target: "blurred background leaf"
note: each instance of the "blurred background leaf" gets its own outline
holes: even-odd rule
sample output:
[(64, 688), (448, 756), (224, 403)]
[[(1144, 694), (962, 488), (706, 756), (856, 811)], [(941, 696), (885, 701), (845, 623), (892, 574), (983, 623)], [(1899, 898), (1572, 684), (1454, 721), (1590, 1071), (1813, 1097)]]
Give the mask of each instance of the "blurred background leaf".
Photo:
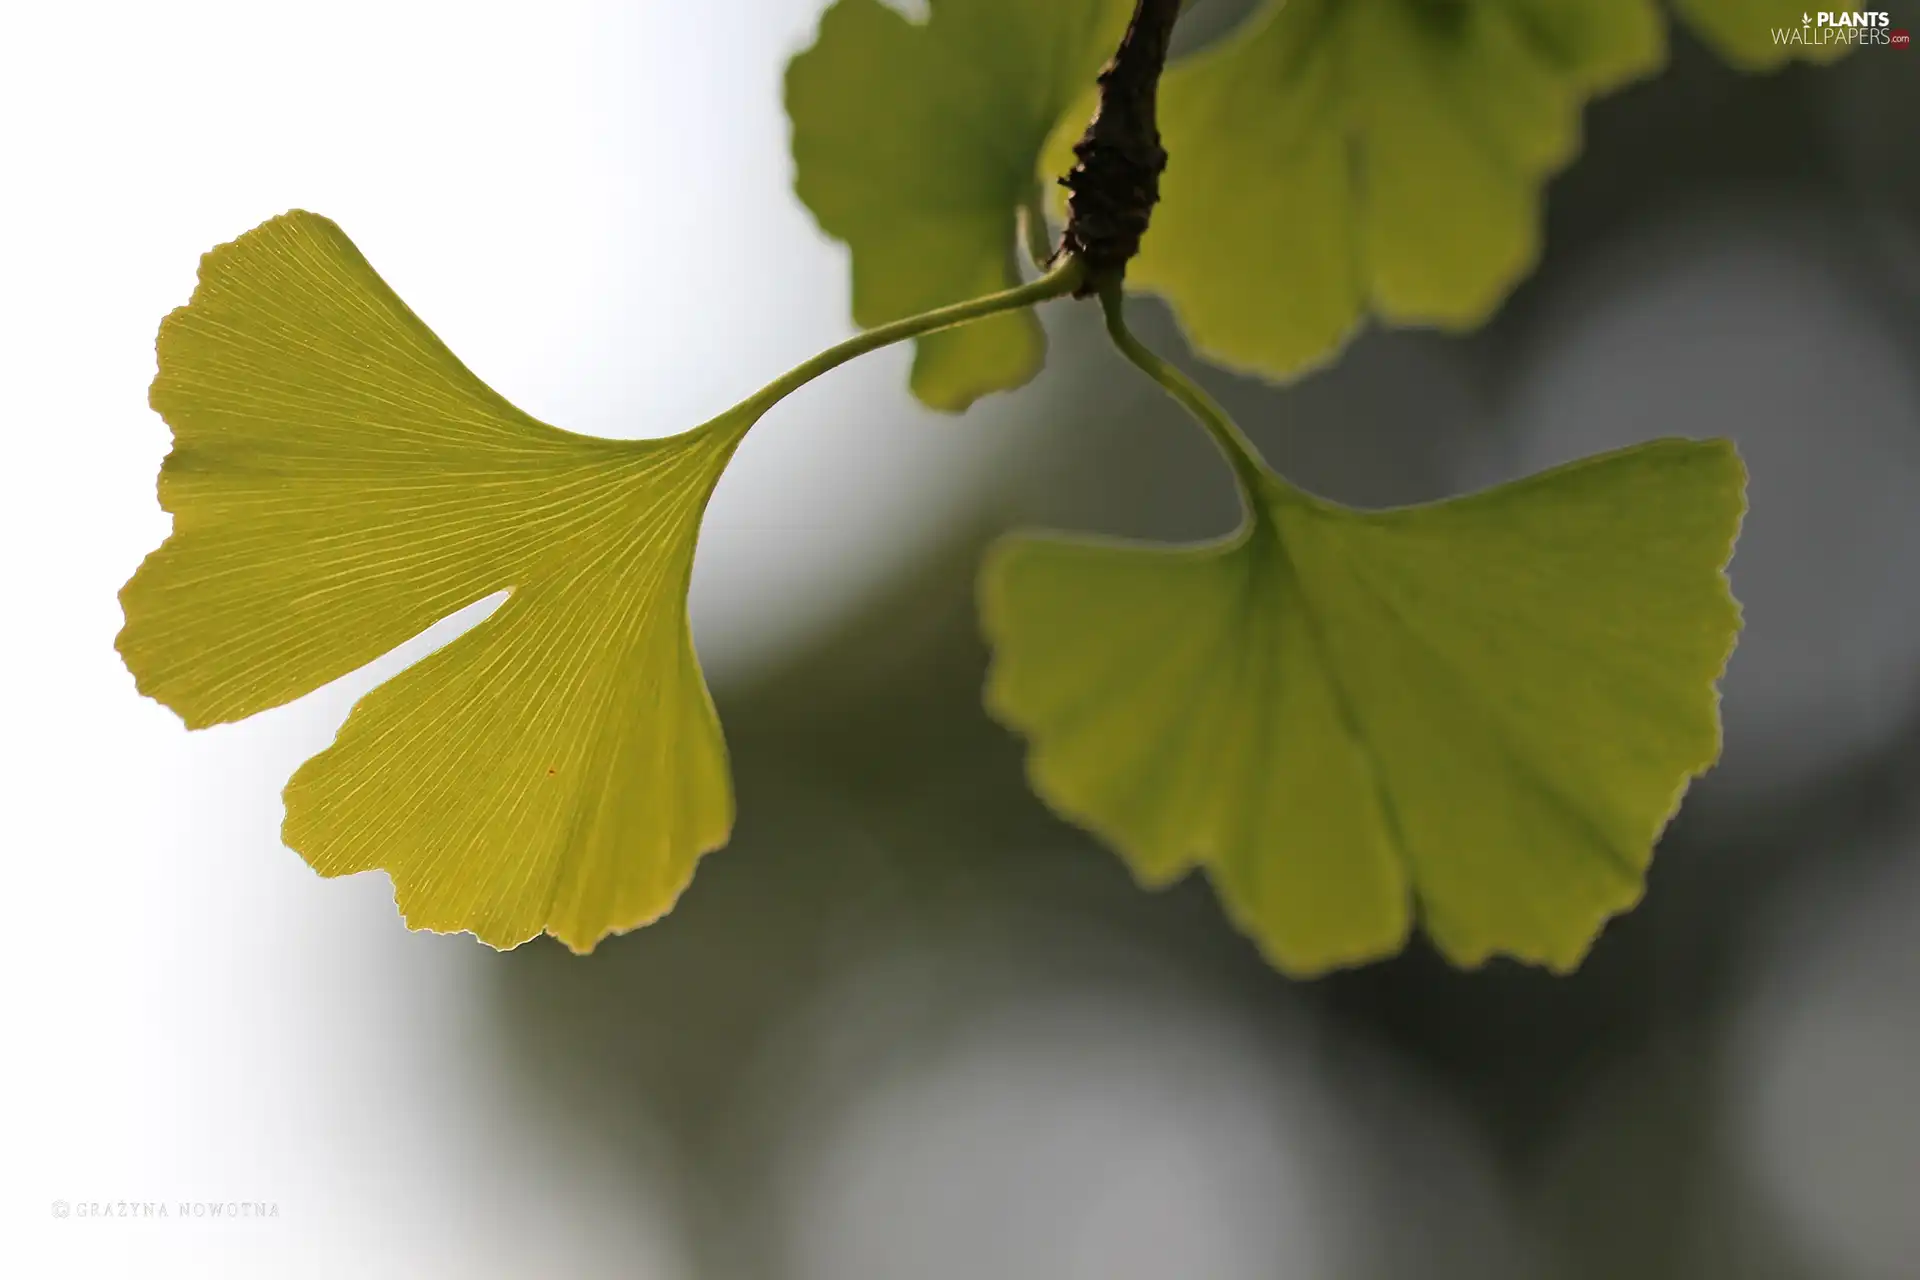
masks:
[[(1464, 329), (1482, 323), (1537, 260), (1541, 249), (1540, 185), (1576, 155), (1586, 100), (1656, 70), (1664, 58), (1663, 31), (1651, 0), (1574, 0), (1570, 3), (1408, 5), (1400, 0), (1278, 0), (1258, 6), (1228, 39), (1170, 67), (1162, 91), (1162, 128), (1171, 161), (1156, 215), (1128, 281), (1168, 299), (1198, 352), (1212, 362), (1278, 379), (1328, 362), (1366, 319)], [(1055, 137), (1046, 164), (1058, 169), (1073, 130), (1068, 122)]]
[[(1017, 285), (1016, 211), (1037, 203), (1035, 167), (1043, 141), (1116, 47), (1134, 6), (1126, 0), (936, 0), (921, 23), (876, 0), (838, 0), (822, 16), (816, 42), (790, 63), (785, 81), (797, 194), (828, 234), (849, 244), (854, 320), (867, 328)], [(981, 395), (1024, 385), (1039, 372), (1046, 350), (1038, 318), (1019, 311), (916, 339), (911, 389), (929, 407), (960, 412)]]

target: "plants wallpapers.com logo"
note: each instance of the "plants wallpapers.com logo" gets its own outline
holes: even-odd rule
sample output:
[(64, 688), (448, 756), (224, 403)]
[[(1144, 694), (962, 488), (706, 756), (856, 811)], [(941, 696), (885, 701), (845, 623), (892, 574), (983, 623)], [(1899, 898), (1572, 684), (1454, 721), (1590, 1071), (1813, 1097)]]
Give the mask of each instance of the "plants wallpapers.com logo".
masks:
[(1910, 35), (1905, 29), (1892, 29), (1890, 13), (1882, 11), (1822, 11), (1804, 13), (1800, 27), (1772, 28), (1775, 45), (1837, 46), (1842, 45), (1875, 45), (1904, 49), (1910, 47)]

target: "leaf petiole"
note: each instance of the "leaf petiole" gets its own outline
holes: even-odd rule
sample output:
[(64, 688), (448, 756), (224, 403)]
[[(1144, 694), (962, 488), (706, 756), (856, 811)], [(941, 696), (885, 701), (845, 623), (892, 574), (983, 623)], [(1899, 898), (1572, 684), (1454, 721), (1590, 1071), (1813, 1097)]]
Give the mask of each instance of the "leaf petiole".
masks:
[(1048, 225), (1041, 193), (1037, 183), (1017, 209), (1020, 234), (1030, 259), (1037, 270), (1046, 273), (1055, 260), (1056, 250)]
[(1072, 293), (1085, 281), (1086, 267), (1076, 258), (1068, 257), (1040, 278), (1016, 287), (911, 316), (860, 332), (791, 369), (736, 406), (727, 416), (738, 416), (746, 423), (751, 423), (784, 398), (820, 376), (860, 356), (901, 341), (912, 339), (999, 313), (1027, 308)]
[(1123, 288), (1117, 279), (1103, 285), (1099, 294), (1109, 336), (1123, 355), (1157, 383), (1201, 424), (1231, 465), (1243, 494), (1252, 509), (1259, 510), (1258, 497), (1267, 473), (1258, 451), (1227, 413), (1204, 389), (1187, 375), (1144, 345), (1125, 324)]

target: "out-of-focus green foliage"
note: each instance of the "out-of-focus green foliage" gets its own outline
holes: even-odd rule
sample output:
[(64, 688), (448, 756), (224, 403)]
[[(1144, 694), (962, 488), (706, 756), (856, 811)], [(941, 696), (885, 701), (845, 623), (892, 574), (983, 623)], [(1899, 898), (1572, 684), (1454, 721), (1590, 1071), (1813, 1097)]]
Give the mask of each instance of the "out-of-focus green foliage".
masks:
[(1261, 469), (1243, 529), (1221, 543), (1178, 549), (1023, 536), (1002, 543), (982, 574), (982, 616), (995, 656), (986, 699), (994, 715), (1030, 739), (1029, 778), (1052, 807), (1115, 845), (1144, 884), (1164, 885), (1203, 865), (1231, 915), (1279, 968), (1302, 975), (1399, 951), (1416, 914), (1441, 952), (1463, 966), (1502, 952), (1564, 970), (1579, 963), (1605, 919), (1637, 901), (1653, 844), (1691, 779), (1716, 760), (1720, 741), (1717, 687), (1740, 623), (1723, 574), (1744, 510), (1744, 469), (1729, 443), (1667, 440), (1582, 462), (1467, 498), (1392, 511), (1358, 512), (1314, 498)]
[[(1161, 128), (1172, 161), (1162, 183), (1163, 198), (1128, 281), (1167, 297), (1197, 351), (1216, 363), (1273, 377), (1291, 376), (1330, 358), (1364, 318), (1465, 329), (1482, 323), (1539, 256), (1541, 183), (1576, 154), (1585, 100), (1656, 68), (1664, 57), (1664, 29), (1648, 0), (1489, 0), (1439, 5), (1408, 0), (1272, 0), (1229, 39), (1170, 69), (1161, 88)], [(1056, 166), (1071, 129), (1071, 117), (1048, 154)]]
[(505, 588), (512, 594), (491, 617), (361, 699), (332, 747), (300, 768), (286, 790), (285, 839), (324, 875), (386, 868), (409, 924), (511, 947), (545, 930), (577, 950), (666, 913), (690, 878), (698, 856), (726, 841), (734, 814), (722, 736), (691, 645), (685, 603), (700, 513), (747, 420), (733, 415), (669, 440), (622, 442), (573, 435), (528, 418), (472, 375), (394, 295), (332, 221), (295, 211), (207, 254), (192, 301), (163, 323), (152, 402), (176, 433), (159, 485), (175, 530), (121, 592), (128, 620), (117, 644), (140, 687), (198, 727), (239, 719), (296, 698), (374, 659), (452, 612)]
[[(1017, 284), (1016, 210), (1037, 202), (1036, 166), (1047, 136), (1115, 48), (1133, 7), (1131, 0), (938, 0), (923, 27), (876, 0), (838, 0), (822, 18), (817, 42), (789, 66), (786, 85), (798, 194), (828, 233), (848, 243), (852, 252), (854, 318), (863, 326), (877, 325)], [(1038, 373), (1044, 358), (1044, 334), (1032, 314), (1010, 313), (919, 339), (910, 382), (915, 396), (934, 408), (961, 411), (982, 395), (1023, 385)]]
[[(1128, 283), (1168, 298), (1196, 350), (1215, 363), (1277, 379), (1295, 376), (1330, 359), (1366, 319), (1460, 330), (1483, 324), (1540, 256), (1542, 184), (1577, 155), (1586, 101), (1656, 71), (1666, 59), (1666, 14), (1652, 0), (1265, 0), (1230, 37), (1171, 66), (1160, 88), (1160, 125), (1172, 162), (1162, 180), (1163, 197)], [(852, 246), (856, 319), (869, 325), (1007, 285), (1015, 272), (1014, 210), (1039, 186), (1056, 215), (1062, 198), (1052, 190), (1095, 104), (1091, 75), (1112, 49), (1132, 4), (1107, 0), (930, 0), (928, 22), (917, 25), (877, 0), (839, 0), (826, 11), (816, 44), (792, 62), (787, 92), (799, 193), (828, 232)], [(911, 384), (922, 401), (950, 410), (1033, 377), (1044, 356), (1043, 336), (1028, 316), (1006, 316), (922, 340)], [(1732, 63), (1752, 70), (1841, 56), (1846, 44), (1781, 44), (1775, 30), (1799, 28), (1802, 11), (1779, 0), (1674, 0), (1675, 9)]]

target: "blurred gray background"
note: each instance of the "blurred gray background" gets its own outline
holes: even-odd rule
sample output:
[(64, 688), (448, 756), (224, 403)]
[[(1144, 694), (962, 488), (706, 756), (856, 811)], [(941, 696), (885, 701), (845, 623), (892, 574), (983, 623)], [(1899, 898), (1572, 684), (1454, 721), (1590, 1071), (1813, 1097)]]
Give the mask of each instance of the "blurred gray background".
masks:
[[(985, 540), (1014, 523), (1181, 539), (1219, 534), (1235, 520), (1227, 472), (1169, 402), (1108, 352), (1086, 308), (1051, 309), (1052, 361), (1038, 385), (951, 420), (912, 405), (897, 350), (809, 387), (759, 426), (715, 499), (695, 580), (696, 627), (734, 754), (741, 822), (669, 919), (578, 960), (544, 939), (507, 954), (402, 929), (382, 878), (322, 883), (277, 842), (278, 786), (370, 686), (466, 619), (287, 710), (190, 737), (117, 666), (115, 589), (166, 529), (150, 490), (166, 431), (143, 406), (154, 325), (189, 293), (197, 253), (292, 204), (328, 212), (469, 365), (532, 413), (575, 429), (644, 436), (684, 430), (846, 331), (846, 260), (788, 195), (780, 67), (810, 39), (817, 4), (340, 5), (323, 15), (228, 4), (76, 5), (0, 18), (4, 378), (12, 391), (4, 752), (10, 892), (2, 1248), (16, 1275), (738, 1277), (749, 1280), (1509, 1277), (1866, 1280), (1920, 1273), (1920, 404), (1920, 55), (1870, 48), (1838, 68), (1743, 78), (1676, 32), (1671, 70), (1593, 107), (1585, 155), (1549, 189), (1546, 263), (1480, 334), (1367, 333), (1335, 368), (1283, 390), (1196, 369), (1286, 475), (1362, 506), (1434, 499), (1654, 435), (1732, 435), (1750, 464), (1752, 509), (1732, 571), (1749, 623), (1726, 685), (1727, 752), (1663, 841), (1647, 897), (1566, 980), (1503, 963), (1459, 974), (1425, 951), (1309, 984), (1267, 971), (1198, 881), (1152, 896), (1025, 791), (1018, 744), (984, 718), (970, 578)], [(86, 1216), (86, 1204), (268, 1202), (274, 1215), (238, 1223)], [(1185, 357), (1163, 309), (1142, 302), (1143, 336)], [(1225, 1), (1198, 7), (1186, 38), (1203, 40), (1235, 16)]]

